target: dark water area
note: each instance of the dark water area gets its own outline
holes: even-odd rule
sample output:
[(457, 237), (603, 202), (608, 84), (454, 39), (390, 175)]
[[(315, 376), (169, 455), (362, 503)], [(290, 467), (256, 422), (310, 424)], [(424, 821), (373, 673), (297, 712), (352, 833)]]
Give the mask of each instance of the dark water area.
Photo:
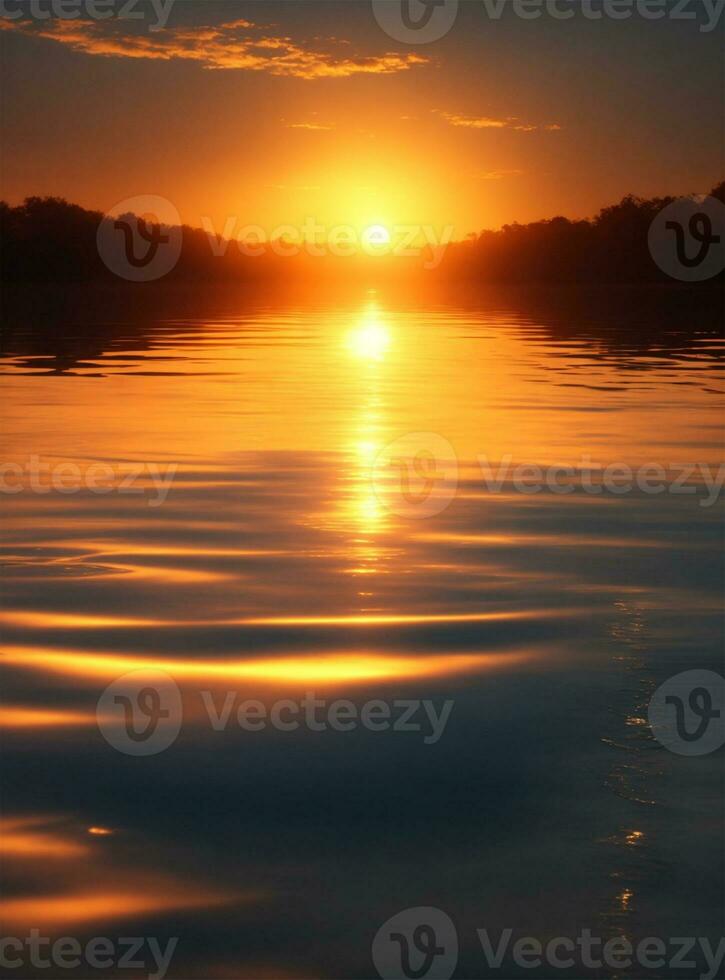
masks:
[[(1, 758), (5, 788), (3, 934), (17, 937), (36, 927), (50, 937), (178, 937), (169, 978), (375, 977), (372, 948), (379, 926), (401, 910), (424, 906), (445, 910), (456, 925), (460, 946), (456, 978), (548, 976), (551, 968), (487, 967), (476, 930), (551, 937), (708, 937), (716, 948), (723, 922), (723, 751), (691, 758), (665, 750), (649, 730), (646, 705), (659, 684), (689, 668), (722, 671), (722, 523), (723, 403), (721, 294), (664, 288), (486, 290), (415, 296), (364, 289), (332, 295), (266, 295), (209, 287), (133, 290), (81, 287), (8, 296), (0, 368), (4, 376), (3, 564)], [(179, 688), (184, 718), (174, 742), (154, 755), (128, 755), (97, 719), (99, 696), (120, 677), (137, 670), (164, 671)], [(240, 727), (235, 707), (248, 698), (271, 706), (312, 697), (325, 702), (384, 703), (398, 719), (404, 702), (422, 702), (408, 729)], [(563, 976), (698, 976), (666, 966), (561, 971)], [(215, 731), (207, 708), (235, 704), (225, 729)], [(113, 976), (146, 976), (149, 970), (118, 969)]]

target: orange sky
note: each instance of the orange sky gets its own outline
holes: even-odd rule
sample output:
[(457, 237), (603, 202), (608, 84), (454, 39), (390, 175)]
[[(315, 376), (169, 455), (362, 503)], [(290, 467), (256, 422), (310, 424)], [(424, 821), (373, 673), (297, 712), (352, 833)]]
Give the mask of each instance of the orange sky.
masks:
[(270, 234), (283, 223), (300, 227), (309, 216), (322, 225), (450, 225), (456, 239), (481, 228), (563, 214), (583, 218), (631, 191), (645, 195), (707, 191), (722, 177), (721, 150), (713, 136), (714, 120), (722, 119), (722, 53), (719, 32), (702, 33), (696, 23), (634, 20), (620, 22), (487, 20), (479, 3), (463, 4), (451, 32), (435, 43), (411, 46), (385, 35), (365, 2), (327, 0), (319, 3), (176, 3), (166, 27), (151, 32), (144, 21), (1, 20), (3, 102), (6, 136), (13, 150), (4, 164), (1, 195), (15, 204), (28, 194), (52, 194), (107, 211), (119, 201), (140, 194), (163, 194), (187, 223), (234, 235), (246, 224), (260, 224)]

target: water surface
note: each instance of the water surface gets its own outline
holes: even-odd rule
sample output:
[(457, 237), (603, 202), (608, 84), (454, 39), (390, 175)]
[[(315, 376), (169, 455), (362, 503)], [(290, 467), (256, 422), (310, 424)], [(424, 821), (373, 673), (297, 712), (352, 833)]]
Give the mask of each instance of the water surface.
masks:
[[(452, 916), (461, 938), (459, 977), (490, 976), (476, 941), (476, 928), (540, 937), (575, 936), (585, 927), (602, 936), (717, 936), (722, 914), (721, 757), (680, 758), (659, 747), (645, 725), (647, 700), (663, 679), (688, 668), (721, 668), (721, 512), (695, 472), (684, 493), (586, 492), (579, 479), (583, 466), (704, 464), (716, 469), (722, 459), (722, 374), (716, 318), (680, 294), (554, 292), (414, 299), (363, 290), (340, 298), (267, 298), (183, 292), (132, 309), (111, 293), (20, 305), (4, 345), (6, 460), (45, 467), (33, 487), (25, 474), (4, 498), (3, 725), (5, 896), (0, 912), (11, 936), (36, 927), (53, 936), (179, 936), (170, 977), (370, 977), (372, 938), (386, 918), (407, 907), (435, 905)], [(420, 732), (380, 731), (212, 731), (199, 692), (263, 700), (304, 698), (454, 701), (445, 731), (433, 745)], [(109, 746), (96, 727), (97, 698), (115, 677), (143, 666), (166, 668), (183, 690), (185, 721), (177, 741), (158, 755), (135, 759)], [(412, 432), (450, 447), (458, 488), (432, 514), (379, 467), (381, 451)], [(506, 478), (497, 492), (482, 479), (481, 455), (489, 461), (575, 467), (572, 493), (522, 493)], [(114, 474), (104, 493), (87, 485), (85, 474), (100, 462)], [(505, 976), (548, 974), (509, 966)]]

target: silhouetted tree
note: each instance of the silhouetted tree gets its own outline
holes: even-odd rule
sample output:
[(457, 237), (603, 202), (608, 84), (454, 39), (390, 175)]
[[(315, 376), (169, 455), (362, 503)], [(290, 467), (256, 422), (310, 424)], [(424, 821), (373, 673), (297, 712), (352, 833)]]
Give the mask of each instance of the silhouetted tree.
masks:
[[(505, 225), (498, 231), (485, 231), (448, 246), (441, 264), (431, 276), (441, 279), (489, 282), (616, 283), (670, 281), (651, 259), (647, 236), (653, 219), (673, 198), (642, 199), (628, 194), (619, 203), (604, 208), (591, 220), (571, 220), (560, 216), (523, 225), (516, 223)], [(91, 281), (115, 278), (102, 262), (96, 244), (97, 231), (103, 215), (53, 197), (29, 197), (17, 208), (0, 201), (0, 274), (4, 281), (19, 282)], [(228, 243), (221, 256), (213, 254), (206, 232), (184, 226), (182, 254), (169, 279), (196, 281), (267, 281), (305, 279), (362, 268), (394, 277), (422, 269), (420, 260), (396, 259), (386, 263), (379, 259), (315, 258), (303, 253), (291, 260), (268, 252), (263, 258), (243, 255), (233, 241)], [(712, 195), (725, 203), (725, 180), (712, 189)]]

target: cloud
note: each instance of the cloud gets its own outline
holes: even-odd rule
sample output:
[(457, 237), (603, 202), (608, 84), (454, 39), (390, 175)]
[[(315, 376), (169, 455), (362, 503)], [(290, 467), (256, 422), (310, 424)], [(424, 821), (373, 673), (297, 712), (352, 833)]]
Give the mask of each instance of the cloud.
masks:
[(488, 117), (479, 117), (465, 116), (441, 111), (440, 115), (444, 119), (452, 126), (478, 129), (489, 128), (505, 128), (509, 124), (504, 120), (500, 120)]
[(391, 51), (374, 57), (349, 55), (349, 46), (336, 39), (316, 40), (314, 44), (295, 41), (289, 37), (264, 33), (268, 28), (259, 27), (246, 20), (235, 20), (217, 25), (191, 29), (182, 27), (161, 29), (153, 34), (122, 34), (123, 23), (118, 21), (90, 21), (57, 19), (36, 24), (26, 20), (0, 22), (3, 28), (61, 43), (76, 51), (96, 56), (172, 61), (179, 60), (195, 61), (207, 70), (240, 70), (265, 72), (271, 75), (304, 79), (341, 78), (362, 74), (391, 74), (429, 63), (430, 59), (415, 53), (400, 54)]
[(330, 131), (334, 126), (319, 123), (301, 122), (299, 123), (290, 123), (286, 124), (287, 128), (308, 130), (315, 131)]
[(478, 179), (487, 180), (499, 180), (511, 176), (520, 176), (525, 172), (518, 169), (504, 169), (502, 170), (497, 170), (479, 173), (475, 175)]
[(522, 122), (516, 117), (496, 118), (485, 116), (471, 116), (435, 110), (447, 122), (452, 126), (475, 129), (509, 129), (523, 132), (546, 131), (558, 131), (563, 128), (558, 124), (552, 124), (538, 125)]

